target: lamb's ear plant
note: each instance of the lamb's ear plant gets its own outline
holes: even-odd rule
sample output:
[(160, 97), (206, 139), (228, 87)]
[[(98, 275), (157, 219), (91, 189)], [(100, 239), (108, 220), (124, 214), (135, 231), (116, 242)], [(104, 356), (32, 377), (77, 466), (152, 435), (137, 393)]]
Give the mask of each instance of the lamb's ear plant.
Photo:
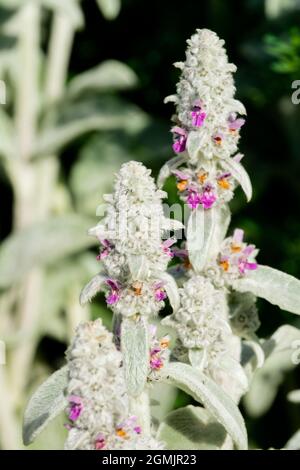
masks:
[[(124, 164), (116, 178), (114, 193), (105, 197), (106, 205), (102, 221), (89, 232), (100, 241), (99, 261), (102, 268), (81, 292), (81, 303), (85, 304), (103, 290), (108, 305), (114, 313), (113, 338), (99, 322), (81, 324), (67, 355), (67, 367), (41, 387), (29, 403), (29, 412), (25, 413), (24, 435), (29, 443), (59, 409), (67, 409), (69, 434), (65, 449), (248, 449), (248, 438), (244, 420), (238, 406), (241, 399), (247, 392), (246, 405), (263, 401), (266, 409), (273, 399), (272, 393), (266, 396), (263, 382), (264, 370), (280, 385), (283, 370), (288, 370), (298, 364), (293, 358), (295, 340), (299, 345), (300, 331), (288, 325), (281, 326), (270, 339), (259, 339), (256, 333), (260, 325), (255, 297), (261, 297), (289, 312), (300, 314), (300, 281), (287, 274), (257, 263), (258, 249), (245, 242), (243, 230), (237, 229), (227, 235), (230, 219), (229, 203), (237, 185), (241, 186), (249, 201), (252, 194), (250, 179), (241, 163), (242, 155), (237, 153), (240, 129), (244, 124), (245, 107), (235, 99), (233, 73), (237, 68), (228, 62), (223, 40), (210, 30), (197, 30), (188, 42), (186, 60), (175, 64), (181, 71), (176, 95), (166, 98), (177, 106), (172, 131), (176, 156), (163, 166), (158, 178), (158, 190), (146, 167), (136, 161)], [(150, 388), (167, 384), (188, 393), (200, 405), (185, 407), (172, 412), (158, 423), (151, 420)], [(161, 189), (167, 177), (175, 176), (180, 197), (189, 208), (185, 241), (175, 241), (181, 224), (164, 216), (161, 199), (167, 196)], [(153, 323), (159, 324), (158, 316), (167, 298), (172, 308), (172, 314), (160, 321), (167, 335), (159, 339)], [(295, 448), (296, 437), (285, 448)], [(164, 231), (171, 231), (173, 236), (167, 237)], [(173, 265), (167, 270), (172, 257)], [(41, 403), (47, 408), (44, 413)]]

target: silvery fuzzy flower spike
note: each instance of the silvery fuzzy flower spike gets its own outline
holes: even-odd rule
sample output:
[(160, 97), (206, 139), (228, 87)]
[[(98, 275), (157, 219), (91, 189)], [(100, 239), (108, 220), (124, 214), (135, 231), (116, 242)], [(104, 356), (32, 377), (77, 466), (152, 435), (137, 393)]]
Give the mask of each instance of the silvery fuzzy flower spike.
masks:
[(176, 177), (178, 190), (182, 199), (187, 203), (191, 210), (195, 210), (200, 205), (205, 211), (221, 204), (227, 203), (232, 197), (235, 188), (239, 183), (250, 201), (252, 193), (251, 183), (247, 174), (240, 162), (244, 155), (237, 153), (240, 130), (246, 121), (240, 116), (246, 113), (244, 106), (234, 98), (235, 92), (233, 74), (236, 70), (235, 66), (229, 63), (223, 41), (214, 32), (204, 29), (197, 31), (187, 42), (186, 61), (174, 64), (181, 70), (181, 76), (177, 86), (177, 94), (166, 98), (166, 102), (174, 101), (176, 108), (176, 115), (172, 117), (176, 125), (171, 128), (174, 140), (173, 150), (178, 156), (172, 159), (163, 166), (158, 178), (158, 186), (162, 187), (166, 178), (172, 174)]
[(163, 235), (168, 231), (182, 227), (181, 223), (165, 218), (163, 211), (162, 200), (167, 194), (157, 189), (149, 170), (140, 163), (132, 161), (123, 165), (116, 179), (114, 193), (106, 196), (106, 205), (105, 214), (101, 222), (88, 232), (98, 238), (100, 245), (100, 252), (98, 258), (102, 265), (102, 271), (92, 279), (82, 291), (80, 300), (83, 305), (100, 291), (104, 291), (107, 304), (115, 314), (115, 318), (121, 317), (120, 334), (127, 389), (129, 394), (136, 397), (142, 394), (147, 382), (150, 338), (148, 328), (148, 319), (157, 314), (165, 305), (164, 301), (168, 297), (171, 305), (175, 310), (180, 305), (176, 282), (167, 272), (168, 264), (173, 255), (171, 249), (176, 240), (172, 238), (163, 239)]
[(168, 295), (172, 304), (176, 307), (178, 300), (175, 281), (166, 273), (168, 264), (172, 257), (171, 245), (176, 241), (173, 237), (163, 240), (163, 236), (170, 231), (175, 231), (183, 226), (180, 222), (166, 218), (163, 213), (162, 198), (166, 197), (166, 193), (157, 189), (150, 173), (141, 163), (132, 161), (123, 165), (116, 178), (114, 194), (106, 195), (105, 214), (101, 222), (89, 231), (90, 235), (96, 236), (100, 243), (100, 251), (98, 258), (103, 267), (101, 272), (83, 289), (80, 300), (83, 305), (101, 290), (105, 290), (107, 303), (113, 311), (126, 317), (133, 317), (138, 314), (148, 316), (157, 314), (164, 305), (163, 301)]
[(181, 71), (181, 76), (177, 86), (177, 94), (166, 98), (166, 102), (174, 101), (176, 108), (176, 115), (172, 118), (177, 125), (171, 129), (174, 136), (173, 149), (175, 153), (183, 153), (187, 150), (188, 158), (194, 163), (200, 158), (208, 159), (216, 158), (227, 159), (237, 151), (237, 145), (239, 138), (239, 132), (244, 123), (244, 119), (239, 116), (246, 114), (244, 106), (234, 98), (235, 90), (233, 74), (236, 70), (235, 65), (229, 63), (223, 40), (219, 39), (215, 32), (205, 29), (197, 31), (187, 42), (186, 61), (174, 63)]
[(130, 414), (130, 400), (126, 393), (125, 381), (122, 366), (122, 356), (114, 344), (112, 336), (102, 324), (101, 319), (93, 322), (84, 323), (78, 326), (74, 340), (67, 352), (68, 370), (68, 382), (66, 390), (68, 423), (66, 423), (68, 435), (65, 445), (65, 450), (118, 450), (141, 449), (162, 449), (163, 445), (152, 436), (148, 423), (145, 430), (141, 425), (137, 416)]

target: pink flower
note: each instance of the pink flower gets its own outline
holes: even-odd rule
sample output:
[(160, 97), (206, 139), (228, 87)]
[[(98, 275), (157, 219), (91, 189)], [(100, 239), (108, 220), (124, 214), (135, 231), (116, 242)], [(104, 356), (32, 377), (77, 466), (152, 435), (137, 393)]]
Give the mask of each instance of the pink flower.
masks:
[(81, 414), (83, 410), (83, 402), (81, 398), (81, 397), (74, 395), (70, 395), (68, 399), (68, 400), (70, 404), (70, 409), (68, 417), (73, 422), (77, 420)]
[(163, 366), (163, 361), (160, 357), (153, 355), (150, 360), (150, 365), (151, 369), (158, 370), (162, 368)]
[(163, 252), (169, 256), (171, 259), (174, 255), (171, 249), (169, 248), (177, 241), (171, 238), (167, 240), (165, 240), (162, 244)]
[(97, 260), (101, 260), (108, 256), (108, 255), (113, 247), (113, 245), (106, 239), (102, 240), (100, 240), (101, 244), (102, 244), (103, 248), (99, 255), (97, 256)]
[(255, 262), (248, 262), (247, 259), (242, 258), (239, 260), (238, 267), (239, 271), (241, 274), (245, 274), (247, 270), (256, 270), (258, 266), (259, 265)]
[(106, 284), (110, 287), (111, 291), (106, 298), (107, 303), (108, 305), (112, 305), (118, 302), (120, 298), (120, 286), (118, 282), (110, 278), (106, 280)]
[(155, 293), (155, 297), (156, 301), (162, 301), (166, 299), (167, 295), (163, 287), (164, 284), (161, 280), (154, 285)]
[(196, 209), (201, 202), (201, 196), (197, 191), (193, 190), (189, 190), (187, 201), (188, 206), (192, 209)]
[(245, 123), (245, 119), (239, 118), (238, 119), (235, 113), (231, 113), (229, 116), (228, 121), (229, 125), (229, 129), (231, 132), (235, 132), (241, 128), (244, 124)]
[(105, 438), (103, 434), (99, 434), (96, 438), (95, 447), (96, 450), (100, 450), (104, 449), (106, 445)]
[(220, 132), (218, 132), (212, 137), (215, 144), (217, 145), (221, 145), (223, 141), (224, 137), (224, 135)]
[(202, 110), (201, 102), (200, 100), (196, 100), (192, 109), (191, 115), (192, 117), (192, 125), (196, 127), (201, 127), (203, 124), (206, 117), (206, 113)]
[(181, 153), (185, 151), (186, 147), (187, 135), (188, 135), (187, 131), (183, 129), (178, 126), (174, 126), (171, 130), (174, 136), (174, 141), (173, 146), (172, 146), (175, 153)]
[(217, 196), (212, 192), (208, 191), (204, 191), (200, 198), (200, 203), (203, 205), (204, 209), (210, 209), (213, 205), (217, 199)]
[(189, 180), (190, 178), (190, 176), (182, 171), (177, 169), (175, 170), (172, 171), (172, 172), (176, 177), (177, 179), (182, 180)]

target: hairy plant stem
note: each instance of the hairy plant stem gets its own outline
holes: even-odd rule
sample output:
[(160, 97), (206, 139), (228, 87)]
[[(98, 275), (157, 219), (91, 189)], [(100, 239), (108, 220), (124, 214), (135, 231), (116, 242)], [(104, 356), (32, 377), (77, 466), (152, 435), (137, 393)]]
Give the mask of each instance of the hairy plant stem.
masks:
[(151, 421), (150, 404), (149, 395), (146, 389), (137, 397), (131, 397), (130, 399), (129, 406), (131, 414), (137, 416), (138, 422), (142, 428), (144, 436), (151, 436)]

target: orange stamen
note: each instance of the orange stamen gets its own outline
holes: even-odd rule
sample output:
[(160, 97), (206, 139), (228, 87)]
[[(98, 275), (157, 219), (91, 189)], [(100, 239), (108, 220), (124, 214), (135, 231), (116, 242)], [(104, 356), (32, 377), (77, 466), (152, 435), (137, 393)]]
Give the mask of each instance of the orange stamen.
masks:
[(220, 137), (215, 137), (214, 140), (217, 145), (221, 145), (222, 141), (222, 138)]
[(116, 432), (117, 435), (122, 438), (126, 438), (127, 437), (127, 433), (121, 428), (119, 429), (117, 429)]
[(181, 192), (185, 190), (187, 186), (188, 183), (187, 180), (181, 180), (181, 181), (177, 183), (177, 189)]
[(231, 251), (234, 253), (239, 253), (241, 250), (241, 246), (239, 245), (231, 244)]
[(206, 172), (202, 172), (204, 173), (199, 173), (197, 176), (199, 182), (202, 184), (204, 183), (208, 176), (208, 173)]
[(230, 189), (230, 183), (224, 178), (218, 180), (218, 184), (221, 188), (226, 190)]
[(142, 283), (138, 282), (136, 282), (132, 284), (132, 288), (134, 293), (136, 296), (140, 296), (142, 292)]
[(168, 339), (164, 338), (160, 341), (160, 346), (164, 349), (168, 348), (170, 343), (170, 341)]
[(191, 269), (192, 267), (192, 265), (189, 259), (187, 258), (185, 259), (183, 264), (186, 269)]
[(223, 261), (222, 262), (221, 260), (220, 265), (225, 272), (227, 272), (229, 268), (229, 262), (225, 260)]

